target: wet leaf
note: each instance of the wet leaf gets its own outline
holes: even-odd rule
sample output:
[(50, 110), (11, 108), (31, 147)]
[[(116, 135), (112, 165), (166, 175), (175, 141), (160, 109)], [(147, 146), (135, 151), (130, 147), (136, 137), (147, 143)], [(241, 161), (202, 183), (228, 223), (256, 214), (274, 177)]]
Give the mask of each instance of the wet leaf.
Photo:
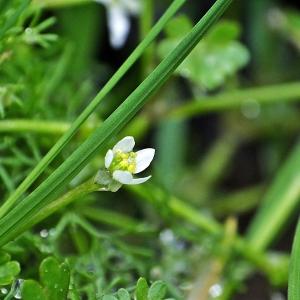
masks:
[[(205, 89), (211, 90), (219, 87), (225, 83), (226, 79), (234, 74), (248, 63), (249, 59), (249, 53), (246, 47), (237, 40), (240, 33), (240, 26), (234, 22), (224, 21), (215, 25), (207, 35), (192, 52), (190, 55), (177, 70), (178, 74), (191, 80), (196, 84)], [(192, 26), (191, 22), (185, 17), (180, 17), (171, 22), (166, 31), (168, 36), (164, 41), (160, 43), (158, 51), (160, 57), (165, 57), (178, 44), (180, 39), (187, 33)]]

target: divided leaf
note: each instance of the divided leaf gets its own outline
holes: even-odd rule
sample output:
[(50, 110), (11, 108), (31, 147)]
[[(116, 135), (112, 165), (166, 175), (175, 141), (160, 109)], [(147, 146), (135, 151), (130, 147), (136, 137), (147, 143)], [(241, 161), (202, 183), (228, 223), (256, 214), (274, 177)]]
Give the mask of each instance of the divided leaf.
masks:
[(59, 300), (66, 299), (68, 291), (70, 278), (70, 272), (68, 267), (66, 263), (59, 264), (57, 260), (53, 257), (49, 257), (42, 261), (40, 268), (40, 275), (41, 281), (45, 287), (45, 293), (49, 300)]
[(40, 269), (40, 279), (43, 286), (42, 286), (37, 282), (33, 280), (25, 280), (23, 285), (22, 292), (22, 299), (27, 300), (62, 300), (67, 299), (68, 291), (69, 291), (70, 273), (69, 268), (66, 263), (59, 264), (57, 260), (53, 257), (48, 257), (41, 262)]
[[(204, 89), (210, 90), (220, 87), (228, 77), (233, 75), (248, 63), (249, 59), (249, 53), (246, 47), (237, 40), (240, 33), (240, 27), (236, 22), (223, 21), (214, 26), (203, 40), (197, 46), (177, 70), (178, 74), (191, 80)], [(171, 22), (167, 28), (166, 31), (168, 37), (160, 43), (158, 51), (160, 57), (165, 57), (179, 42), (182, 37), (187, 34), (192, 27), (190, 20), (186, 16), (181, 16)]]
[(2, 285), (6, 285), (11, 284), (14, 280), (16, 276), (20, 271), (20, 266), (18, 262), (14, 261), (9, 261), (11, 262), (7, 262), (1, 265), (0, 266), (0, 286)]
[(42, 287), (41, 286), (40, 284), (33, 280), (25, 280), (23, 285), (22, 292), (22, 299), (25, 300), (43, 300), (47, 299)]
[(16, 261), (10, 261), (10, 255), (4, 251), (0, 251), (0, 286), (11, 284), (19, 273), (20, 271), (20, 266), (18, 262)]

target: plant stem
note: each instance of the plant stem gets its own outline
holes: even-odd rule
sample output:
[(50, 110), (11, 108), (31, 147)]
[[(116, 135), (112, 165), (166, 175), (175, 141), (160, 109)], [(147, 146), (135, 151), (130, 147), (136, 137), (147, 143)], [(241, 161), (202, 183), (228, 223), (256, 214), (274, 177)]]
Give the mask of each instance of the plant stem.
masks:
[(33, 0), (32, 5), (33, 7), (58, 8), (66, 6), (80, 5), (95, 2), (92, 0)]
[(288, 290), (288, 300), (299, 300), (300, 294), (300, 219), (299, 219), (294, 239), (292, 250), (290, 265), (289, 273)]
[[(154, 2), (153, 0), (144, 0), (143, 3), (143, 9), (142, 14), (139, 21), (140, 23), (140, 38), (142, 41), (151, 29), (153, 20)], [(154, 49), (153, 45), (149, 45), (149, 46), (145, 51), (141, 59), (141, 71), (142, 69), (141, 75), (143, 76), (147, 76), (150, 72), (152, 70), (153, 64), (152, 66), (154, 55)]]
[(253, 101), (261, 105), (270, 104), (278, 102), (285, 102), (300, 101), (300, 82), (295, 82), (293, 83), (288, 83), (256, 88), (252, 88), (241, 90), (237, 90), (223, 93), (216, 96), (206, 97), (202, 97), (198, 99), (190, 101), (188, 103), (173, 109), (167, 113), (166, 117), (173, 118), (186, 118), (210, 112), (216, 112), (234, 109), (238, 109), (249, 101)]
[(31, 132), (43, 134), (56, 135), (61, 135), (67, 131), (70, 127), (70, 123), (66, 122), (52, 121), (37, 120), (23, 119), (11, 119), (5, 120), (0, 121), (0, 132), (6, 132), (10, 133), (15, 132), (19, 133), (26, 132)]
[(298, 206), (300, 201), (300, 178), (299, 174), (300, 166), (300, 142), (294, 146), (294, 147), (290, 154), (283, 165), (279, 170), (269, 189), (267, 191), (261, 202), (261, 206), (255, 216), (253, 217), (246, 234), (247, 241), (255, 247), (259, 251), (265, 251), (277, 236), (280, 231), (284, 228), (284, 224), (289, 220)]
[(99, 190), (100, 189), (99, 185), (94, 183), (93, 178), (72, 189), (65, 194), (42, 209), (36, 214), (35, 218), (32, 219), (32, 222), (28, 223), (28, 227), (30, 227), (39, 222), (63, 207), (80, 198), (91, 193)]

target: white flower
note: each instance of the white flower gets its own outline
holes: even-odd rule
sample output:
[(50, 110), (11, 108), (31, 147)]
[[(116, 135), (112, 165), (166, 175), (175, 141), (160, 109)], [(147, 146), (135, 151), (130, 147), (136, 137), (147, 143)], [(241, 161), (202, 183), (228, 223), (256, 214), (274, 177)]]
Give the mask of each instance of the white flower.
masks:
[(118, 142), (113, 148), (108, 150), (105, 157), (105, 170), (100, 170), (97, 174), (95, 181), (99, 184), (104, 185), (106, 190), (116, 191), (124, 184), (133, 185), (140, 184), (145, 182), (151, 178), (151, 176), (144, 177), (140, 178), (134, 178), (133, 174), (137, 174), (145, 170), (150, 164), (154, 157), (155, 149), (151, 148), (144, 149), (136, 152), (132, 151), (134, 147), (135, 143), (134, 138), (129, 135)]
[(124, 44), (128, 35), (130, 28), (130, 15), (134, 15), (138, 13), (140, 9), (140, 0), (94, 0), (97, 2), (101, 3), (106, 6), (107, 12), (107, 18), (109, 33), (110, 41), (111, 45), (115, 48), (121, 48)]

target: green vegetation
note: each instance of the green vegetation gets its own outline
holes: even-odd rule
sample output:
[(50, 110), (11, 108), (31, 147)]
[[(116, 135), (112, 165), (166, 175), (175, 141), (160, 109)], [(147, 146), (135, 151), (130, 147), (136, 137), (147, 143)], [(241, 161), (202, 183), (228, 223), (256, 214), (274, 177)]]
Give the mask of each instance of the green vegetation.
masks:
[[(296, 223), (299, 214), (300, 186), (299, 103), (300, 97), (299, 64), (300, 12), (273, 5), (271, 0), (238, 3), (230, 0), (216, 0), (207, 11), (199, 1), (103, 0), (0, 0), (0, 299), (51, 300), (172, 300), (247, 299), (281, 299), (300, 300), (300, 230)], [(241, 21), (246, 11), (247, 21)]]

